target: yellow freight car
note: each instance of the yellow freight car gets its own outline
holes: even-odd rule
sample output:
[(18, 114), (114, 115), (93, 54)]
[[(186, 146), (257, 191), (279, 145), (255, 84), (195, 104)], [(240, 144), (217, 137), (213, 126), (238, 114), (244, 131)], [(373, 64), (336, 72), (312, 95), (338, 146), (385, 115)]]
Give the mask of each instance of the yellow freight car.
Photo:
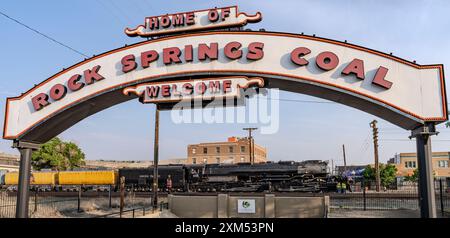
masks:
[[(33, 172), (30, 177), (30, 181), (32, 185), (56, 185), (57, 172)], [(17, 185), (18, 183), (19, 174), (16, 172), (12, 172), (10, 173), (6, 173), (5, 176), (5, 185)]]
[(59, 172), (58, 177), (59, 185), (115, 185), (116, 181), (116, 177), (117, 177), (115, 172), (111, 170), (112, 171), (67, 171)]

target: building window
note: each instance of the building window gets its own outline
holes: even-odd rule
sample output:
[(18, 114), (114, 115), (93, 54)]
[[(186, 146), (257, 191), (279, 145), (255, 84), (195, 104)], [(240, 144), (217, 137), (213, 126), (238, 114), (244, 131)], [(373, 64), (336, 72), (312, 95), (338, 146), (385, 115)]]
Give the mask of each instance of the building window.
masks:
[(207, 154), (207, 147), (204, 147), (203, 149), (203, 153), (206, 154)]
[(446, 160), (441, 160), (439, 161), (438, 162), (438, 167), (444, 168), (448, 168), (449, 166), (448, 165), (448, 161)]
[(232, 153), (234, 152), (234, 147), (233, 146), (229, 146), (229, 152)]
[(192, 148), (192, 153), (195, 154), (196, 152), (196, 148)]
[(416, 168), (416, 161), (409, 161), (405, 162), (405, 167), (408, 168)]
[(220, 153), (220, 147), (216, 147), (216, 153)]
[(245, 146), (241, 146), (241, 151), (242, 153), (245, 152)]
[(204, 158), (203, 161), (204, 164), (207, 164), (207, 158)]
[(218, 156), (216, 159), (216, 163), (220, 164), (220, 158)]
[(196, 158), (192, 158), (192, 163), (195, 164), (197, 163)]

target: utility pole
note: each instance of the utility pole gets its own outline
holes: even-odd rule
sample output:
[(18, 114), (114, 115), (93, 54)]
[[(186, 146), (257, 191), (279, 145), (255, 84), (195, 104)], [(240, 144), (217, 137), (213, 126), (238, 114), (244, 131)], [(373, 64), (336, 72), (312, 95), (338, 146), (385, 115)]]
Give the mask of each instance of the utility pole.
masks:
[(378, 148), (378, 129), (376, 125), (377, 121), (375, 120), (373, 120), (370, 124), (370, 125), (373, 130), (373, 136), (374, 148), (375, 166), (376, 184), (376, 191), (379, 192), (380, 190), (380, 174), (379, 167)]
[(331, 175), (334, 175), (334, 160), (331, 160)]
[(346, 158), (345, 147), (344, 143), (342, 146), (343, 150), (343, 154), (344, 166), (344, 171), (343, 169), (344, 173), (345, 173), (347, 169)]
[(156, 104), (155, 115), (155, 123), (154, 144), (154, 161), (153, 182), (153, 209), (157, 209), (158, 199), (158, 170), (159, 140), (159, 113), (160, 107), (159, 109), (159, 104)]
[[(259, 128), (243, 128), (243, 130), (247, 130), (249, 134), (248, 139), (249, 137), (249, 151), (250, 163), (253, 164), (254, 164), (254, 144), (253, 140), (252, 133), (253, 130), (257, 130)], [(252, 145), (253, 143), (253, 147)]]

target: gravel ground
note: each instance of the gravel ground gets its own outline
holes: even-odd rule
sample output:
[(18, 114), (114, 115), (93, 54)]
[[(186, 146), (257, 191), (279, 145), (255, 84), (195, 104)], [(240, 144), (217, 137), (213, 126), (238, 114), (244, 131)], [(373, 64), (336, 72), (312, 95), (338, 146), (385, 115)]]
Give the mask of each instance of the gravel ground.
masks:
[(383, 211), (377, 210), (369, 210), (365, 211), (361, 210), (345, 209), (330, 209), (329, 219), (330, 218), (419, 218), (420, 216), (420, 211), (418, 210), (387, 210)]

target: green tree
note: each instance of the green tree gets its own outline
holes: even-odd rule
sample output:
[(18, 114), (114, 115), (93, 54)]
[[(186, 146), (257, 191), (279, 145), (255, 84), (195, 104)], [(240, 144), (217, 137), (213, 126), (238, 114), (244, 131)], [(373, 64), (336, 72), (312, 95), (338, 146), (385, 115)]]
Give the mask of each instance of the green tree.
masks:
[(40, 147), (42, 148), (32, 153), (32, 164), (34, 169), (39, 170), (43, 169), (62, 170), (72, 169), (78, 167), (85, 164), (84, 159), (85, 159), (85, 155), (79, 147), (75, 143), (71, 142), (65, 142), (57, 137), (55, 137)]
[(450, 128), (450, 122), (449, 120), (446, 124), (447, 129), (449, 126)]
[[(391, 184), (395, 181), (397, 169), (394, 165), (390, 164), (381, 164), (379, 165), (380, 173), (380, 181), (382, 186), (387, 186)], [(370, 181), (374, 181), (376, 179), (375, 174), (375, 168), (369, 165), (368, 165), (363, 172), (363, 176), (366, 180)]]
[(381, 184), (386, 187), (394, 182), (396, 178), (397, 169), (394, 165), (390, 164), (385, 164), (387, 165), (382, 164), (380, 167), (380, 176)]

